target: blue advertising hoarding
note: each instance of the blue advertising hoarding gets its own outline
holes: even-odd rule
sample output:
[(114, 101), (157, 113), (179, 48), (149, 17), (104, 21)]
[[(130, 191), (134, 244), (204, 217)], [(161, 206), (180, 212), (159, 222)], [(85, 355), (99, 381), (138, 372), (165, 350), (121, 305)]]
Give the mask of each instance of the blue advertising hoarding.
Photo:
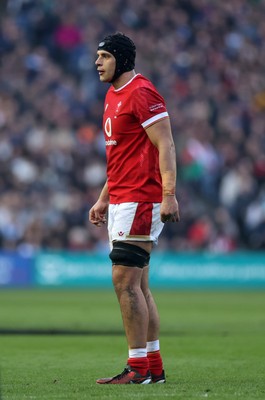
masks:
[(8, 286), (17, 287), (28, 287), (33, 285), (34, 279), (34, 260), (30, 257), (24, 257), (16, 253), (12, 252), (0, 252), (0, 287), (10, 287)]
[(194, 253), (158, 253), (153, 260), (154, 268), (150, 270), (150, 280), (153, 286), (168, 288), (180, 287), (197, 288), (216, 288), (220, 287), (251, 288), (265, 287), (265, 253), (248, 253), (241, 252), (224, 254), (210, 253)]
[[(154, 252), (151, 257), (150, 278), (150, 285), (157, 288), (205, 288), (209, 289), (222, 288), (265, 288), (265, 253), (236, 252), (227, 254), (205, 253), (184, 253)], [(31, 257), (24, 257), (15, 253), (0, 253), (0, 287), (91, 287), (105, 288), (112, 287), (111, 272), (111, 264), (107, 254), (91, 253), (59, 252), (40, 252)]]
[[(248, 287), (252, 288), (265, 287), (265, 253), (238, 253), (222, 254), (200, 253), (153, 253), (151, 260), (150, 275), (150, 283), (153, 287), (164, 288), (189, 288)], [(112, 285), (111, 278), (111, 265), (107, 255), (102, 254), (46, 253), (40, 253), (36, 259), (36, 272), (35, 276), (37, 285), (46, 286), (75, 286), (98, 287), (109, 287)]]
[(111, 265), (108, 259), (107, 255), (97, 254), (64, 252), (62, 253), (39, 253), (36, 258), (35, 263), (35, 283), (39, 286), (66, 286), (107, 287), (111, 285)]

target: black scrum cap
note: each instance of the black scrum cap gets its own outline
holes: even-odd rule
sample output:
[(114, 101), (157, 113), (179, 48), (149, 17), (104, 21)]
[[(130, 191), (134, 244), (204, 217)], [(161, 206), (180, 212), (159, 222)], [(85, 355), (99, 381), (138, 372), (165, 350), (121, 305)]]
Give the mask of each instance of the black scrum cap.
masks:
[(107, 36), (100, 42), (98, 46), (98, 50), (104, 50), (110, 53), (115, 57), (116, 61), (116, 67), (114, 75), (111, 82), (115, 81), (122, 73), (133, 70), (135, 66), (136, 48), (132, 40), (129, 37), (119, 32), (112, 35)]

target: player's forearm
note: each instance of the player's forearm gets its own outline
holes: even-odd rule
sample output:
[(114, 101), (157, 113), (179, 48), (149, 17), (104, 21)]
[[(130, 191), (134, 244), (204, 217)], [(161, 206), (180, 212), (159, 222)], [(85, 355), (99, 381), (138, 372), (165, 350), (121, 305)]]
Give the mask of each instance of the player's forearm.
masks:
[(108, 187), (107, 180), (99, 196), (99, 199), (98, 200), (108, 203), (106, 202), (109, 202), (109, 198)]
[(168, 144), (164, 144), (160, 147), (159, 152), (159, 158), (160, 172), (162, 180), (163, 197), (168, 196), (175, 196), (176, 184), (177, 171), (176, 164), (176, 158), (175, 147), (173, 142), (169, 142)]
[(175, 195), (176, 177), (177, 173), (176, 170), (176, 156), (175, 147), (171, 131), (170, 121), (169, 118), (166, 118), (152, 125), (146, 129), (147, 134), (149, 138), (153, 144), (158, 150), (159, 154), (159, 164), (160, 172), (162, 179), (163, 192), (163, 196), (171, 196)]

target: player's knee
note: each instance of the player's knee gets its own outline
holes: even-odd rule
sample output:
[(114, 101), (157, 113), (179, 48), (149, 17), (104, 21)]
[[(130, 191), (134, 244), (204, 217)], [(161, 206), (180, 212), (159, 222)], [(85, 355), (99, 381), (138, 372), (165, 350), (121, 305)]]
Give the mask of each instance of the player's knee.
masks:
[(113, 275), (112, 279), (115, 292), (119, 301), (120, 301), (121, 296), (130, 297), (128, 298), (133, 298), (139, 286), (137, 286), (135, 282), (128, 281), (127, 279), (124, 279), (124, 275)]
[(125, 266), (142, 268), (148, 265), (150, 258), (150, 254), (139, 246), (117, 241), (113, 243), (113, 248), (109, 256), (112, 261), (112, 265), (120, 265)]

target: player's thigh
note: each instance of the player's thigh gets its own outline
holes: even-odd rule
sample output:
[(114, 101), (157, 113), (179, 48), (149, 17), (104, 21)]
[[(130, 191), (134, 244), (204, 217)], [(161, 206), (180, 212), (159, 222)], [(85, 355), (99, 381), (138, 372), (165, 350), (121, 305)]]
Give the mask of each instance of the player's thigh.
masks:
[(112, 268), (112, 278), (115, 289), (119, 292), (123, 290), (129, 290), (135, 287), (140, 287), (141, 285), (142, 277), (142, 273), (143, 273), (141, 268), (124, 266), (122, 265), (113, 265)]
[(144, 294), (147, 294), (149, 290), (149, 266), (145, 266), (143, 269), (141, 279), (141, 288)]
[(151, 241), (124, 241), (124, 243), (133, 244), (131, 245), (137, 246), (145, 250), (146, 251), (150, 254), (153, 246), (153, 242)]

